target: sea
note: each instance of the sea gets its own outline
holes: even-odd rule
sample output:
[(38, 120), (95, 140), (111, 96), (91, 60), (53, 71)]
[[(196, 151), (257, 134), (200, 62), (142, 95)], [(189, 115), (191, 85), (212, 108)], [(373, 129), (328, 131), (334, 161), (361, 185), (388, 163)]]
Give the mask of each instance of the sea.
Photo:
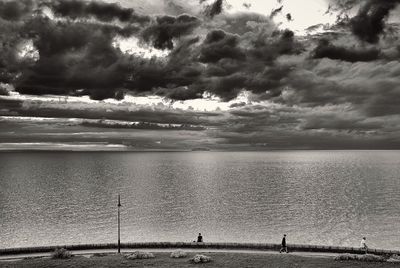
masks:
[(0, 248), (117, 242), (117, 214), (118, 194), (121, 199), (121, 242), (193, 242), (201, 232), (205, 242), (244, 242), (279, 243), (283, 234), (287, 234), (287, 244), (304, 244), (346, 246), (358, 247), (361, 239), (365, 236), (369, 247), (400, 250), (400, 151), (303, 151), (229, 152), (197, 151), (191, 152), (0, 152)]

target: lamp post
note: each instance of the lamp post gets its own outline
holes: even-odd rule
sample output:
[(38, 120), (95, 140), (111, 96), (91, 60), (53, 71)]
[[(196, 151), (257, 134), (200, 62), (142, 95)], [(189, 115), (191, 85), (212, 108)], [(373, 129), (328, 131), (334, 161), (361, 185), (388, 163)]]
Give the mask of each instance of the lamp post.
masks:
[(120, 253), (120, 210), (121, 204), (120, 199), (120, 195), (118, 195), (118, 253)]

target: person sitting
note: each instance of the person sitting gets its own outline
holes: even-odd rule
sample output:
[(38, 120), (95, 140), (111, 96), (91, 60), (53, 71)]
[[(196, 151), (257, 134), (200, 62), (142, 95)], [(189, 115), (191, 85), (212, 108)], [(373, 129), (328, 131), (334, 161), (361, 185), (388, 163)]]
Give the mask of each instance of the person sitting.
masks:
[(198, 244), (199, 243), (202, 243), (203, 242), (203, 238), (200, 232), (197, 239)]

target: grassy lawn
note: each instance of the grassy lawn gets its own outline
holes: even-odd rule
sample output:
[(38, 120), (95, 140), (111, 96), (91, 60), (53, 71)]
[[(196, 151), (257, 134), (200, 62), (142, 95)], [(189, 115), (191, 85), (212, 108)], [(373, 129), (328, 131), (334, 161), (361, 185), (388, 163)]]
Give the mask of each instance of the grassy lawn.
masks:
[(195, 255), (195, 253), (189, 254), (187, 258), (177, 259), (170, 258), (168, 253), (155, 253), (155, 259), (139, 260), (129, 260), (117, 255), (110, 255), (102, 257), (95, 256), (90, 258), (79, 256), (64, 260), (48, 259), (43, 258), (39, 259), (26, 259), (12, 262), (8, 261), (0, 262), (0, 268), (19, 268), (25, 267), (46, 268), (61, 267), (65, 268), (86, 267), (150, 267), (158, 268), (165, 267), (207, 267), (211, 268), (218, 267), (238, 267), (242, 268), (259, 267), (280, 267), (288, 268), (295, 267), (297, 268), (302, 267), (319, 268), (323, 267), (327, 268), (340, 267), (361, 267), (365, 268), (372, 267), (400, 267), (400, 264), (380, 263), (371, 263), (348, 261), (341, 262), (333, 260), (333, 258), (309, 257), (303, 257), (286, 254), (279, 255), (265, 254), (225, 253), (204, 253), (208, 256), (212, 257), (212, 262), (205, 264), (191, 264), (188, 259)]

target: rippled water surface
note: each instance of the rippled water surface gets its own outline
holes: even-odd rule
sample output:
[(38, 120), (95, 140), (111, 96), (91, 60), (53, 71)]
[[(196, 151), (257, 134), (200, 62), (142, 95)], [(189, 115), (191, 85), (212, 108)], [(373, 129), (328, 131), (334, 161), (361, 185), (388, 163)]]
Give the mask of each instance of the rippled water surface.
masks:
[(277, 152), (218, 152), (156, 153), (78, 153), (50, 152), (28, 153), (0, 153), (0, 248), (11, 247), (81, 243), (115, 243), (117, 232), (117, 194), (121, 193), (122, 242), (147, 241), (193, 241), (199, 231), (203, 234), (205, 241), (260, 242), (279, 243), (283, 233), (288, 234), (288, 243), (303, 243), (358, 246), (361, 237), (366, 235), (369, 246), (381, 248), (400, 249), (400, 151), (281, 151)]

